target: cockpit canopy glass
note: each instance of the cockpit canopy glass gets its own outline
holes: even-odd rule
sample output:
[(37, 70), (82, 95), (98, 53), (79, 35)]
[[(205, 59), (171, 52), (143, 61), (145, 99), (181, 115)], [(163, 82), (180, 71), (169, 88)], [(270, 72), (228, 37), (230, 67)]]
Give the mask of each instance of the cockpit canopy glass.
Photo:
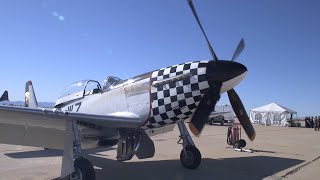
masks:
[(121, 79), (113, 76), (109, 76), (104, 80), (103, 89), (105, 91), (111, 89), (122, 81)]
[(85, 95), (94, 94), (100, 92), (101, 90), (100, 84), (96, 81), (92, 80), (83, 80), (74, 83), (70, 85), (65, 88), (64, 89), (61, 94), (60, 97), (63, 97), (78, 93), (83, 94), (81, 95)]
[(88, 80), (84, 80), (80, 81), (73, 83), (70, 85), (64, 88), (61, 93), (60, 96), (61, 97), (67, 96), (75, 93), (82, 92), (83, 92), (84, 89), (86, 84), (87, 84)]
[(93, 81), (92, 80), (88, 81), (86, 86), (85, 88), (84, 95), (89, 95), (99, 93), (101, 92), (101, 88), (99, 83), (97, 81)]

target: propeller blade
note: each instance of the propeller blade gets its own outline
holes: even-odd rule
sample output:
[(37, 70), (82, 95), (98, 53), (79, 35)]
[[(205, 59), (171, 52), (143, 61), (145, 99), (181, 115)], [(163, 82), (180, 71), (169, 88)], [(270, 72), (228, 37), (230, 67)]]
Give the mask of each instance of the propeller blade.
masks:
[(239, 97), (234, 89), (232, 89), (228, 91), (228, 95), (229, 99), (234, 111), (242, 126), (250, 140), (253, 141), (255, 138), (256, 134), (254, 129), (251, 123), (243, 105)]
[(195, 17), (202, 32), (207, 42), (208, 47), (212, 56), (214, 61), (217, 61), (218, 59), (208, 39), (201, 24), (197, 14), (194, 6), (192, 2), (192, 0), (188, 0), (189, 5), (194, 15), (194, 17)]
[(245, 47), (245, 43), (243, 38), (242, 38), (237, 47), (235, 52), (234, 53), (231, 61), (235, 61), (236, 59), (241, 53), (244, 49)]
[(216, 103), (220, 98), (220, 91), (222, 84), (223, 83), (216, 83), (212, 85), (203, 97), (198, 106), (190, 122), (189, 123), (189, 128), (191, 131), (195, 136), (199, 136), (200, 135), (202, 131), (204, 126), (208, 120), (208, 118), (212, 111), (214, 111)]

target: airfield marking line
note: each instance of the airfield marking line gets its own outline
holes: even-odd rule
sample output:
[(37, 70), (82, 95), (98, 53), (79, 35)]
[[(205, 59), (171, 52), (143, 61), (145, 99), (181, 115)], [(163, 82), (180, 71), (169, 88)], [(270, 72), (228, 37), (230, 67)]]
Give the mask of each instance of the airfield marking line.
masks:
[(280, 176), (283, 178), (289, 177), (288, 176), (293, 174), (297, 172), (308, 165), (309, 165), (314, 162), (318, 160), (319, 158), (320, 160), (320, 156), (318, 156), (318, 157), (302, 165), (301, 165), (285, 174), (286, 175)]

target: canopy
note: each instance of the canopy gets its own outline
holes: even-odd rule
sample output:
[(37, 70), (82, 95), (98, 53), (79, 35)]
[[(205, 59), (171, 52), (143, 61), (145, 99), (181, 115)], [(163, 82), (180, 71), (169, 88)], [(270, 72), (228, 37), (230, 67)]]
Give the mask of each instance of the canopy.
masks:
[(250, 121), (255, 124), (260, 124), (270, 126), (270, 125), (277, 126), (287, 126), (288, 124), (287, 120), (291, 119), (293, 114), (297, 114), (297, 112), (295, 111), (275, 103), (271, 103), (266, 105), (252, 109), (250, 111)]

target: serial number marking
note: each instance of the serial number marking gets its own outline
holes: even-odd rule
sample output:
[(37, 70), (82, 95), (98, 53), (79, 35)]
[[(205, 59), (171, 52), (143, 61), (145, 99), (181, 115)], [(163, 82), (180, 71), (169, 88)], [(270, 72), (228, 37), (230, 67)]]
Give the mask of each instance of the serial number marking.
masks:
[(81, 106), (82, 102), (79, 102), (74, 105), (71, 105), (67, 107), (67, 111), (72, 112), (74, 108), (75, 105), (76, 107), (76, 111), (74, 112), (78, 112)]

